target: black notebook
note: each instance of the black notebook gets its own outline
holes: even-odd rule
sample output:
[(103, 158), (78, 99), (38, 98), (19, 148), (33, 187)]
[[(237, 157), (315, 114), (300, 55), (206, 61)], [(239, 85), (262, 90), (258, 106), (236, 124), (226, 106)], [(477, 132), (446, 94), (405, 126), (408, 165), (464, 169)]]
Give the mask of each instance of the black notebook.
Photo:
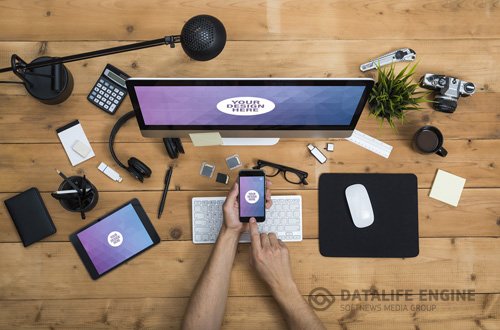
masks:
[[(417, 177), (412, 174), (347, 174), (322, 174), (319, 181), (319, 238), (320, 252), (323, 256), (336, 257), (415, 257), (419, 253), (418, 230), (418, 200)], [(353, 184), (360, 184), (364, 185), (368, 193), (374, 214), (374, 223), (364, 228), (358, 228), (354, 225), (347, 202), (345, 194), (346, 188)]]
[(56, 229), (37, 188), (31, 188), (19, 194), (4, 201), (8, 211), (15, 225), (21, 239), (25, 247), (30, 245), (42, 239), (55, 233)]

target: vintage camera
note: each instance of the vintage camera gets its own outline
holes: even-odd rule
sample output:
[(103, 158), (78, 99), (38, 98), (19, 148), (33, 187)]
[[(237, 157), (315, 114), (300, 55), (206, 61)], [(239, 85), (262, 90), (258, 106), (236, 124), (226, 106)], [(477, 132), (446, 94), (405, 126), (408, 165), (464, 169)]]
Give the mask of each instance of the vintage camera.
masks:
[(438, 91), (435, 97), (435, 102), (433, 106), (435, 110), (448, 113), (453, 113), (456, 109), (459, 96), (469, 96), (475, 93), (475, 85), (472, 83), (463, 81), (457, 78), (434, 74), (425, 74), (420, 81), (421, 87), (432, 90)]

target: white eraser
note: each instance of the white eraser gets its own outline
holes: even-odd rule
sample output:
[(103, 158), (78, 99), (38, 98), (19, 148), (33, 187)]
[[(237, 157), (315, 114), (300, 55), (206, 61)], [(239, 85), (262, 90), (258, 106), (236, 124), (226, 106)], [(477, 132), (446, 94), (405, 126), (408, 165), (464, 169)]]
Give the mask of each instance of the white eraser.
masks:
[(107, 176), (113, 180), (118, 182), (122, 182), (122, 179), (120, 175), (115, 171), (106, 165), (105, 163), (101, 162), (97, 168)]
[(83, 142), (79, 140), (75, 140), (77, 141), (73, 144), (72, 149), (82, 157), (84, 158), (88, 156), (91, 150), (89, 146), (88, 146)]

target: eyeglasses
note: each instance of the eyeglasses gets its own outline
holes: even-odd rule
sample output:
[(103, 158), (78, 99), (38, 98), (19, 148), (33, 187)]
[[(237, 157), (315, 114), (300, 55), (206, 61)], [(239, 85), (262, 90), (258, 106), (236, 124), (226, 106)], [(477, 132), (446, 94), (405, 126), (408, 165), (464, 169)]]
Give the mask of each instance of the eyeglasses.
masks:
[(308, 176), (308, 173), (300, 170), (282, 165), (269, 162), (261, 160), (257, 160), (257, 165), (252, 168), (255, 169), (262, 169), (267, 177), (274, 177), (281, 173), (287, 182), (294, 184), (301, 184), (306, 185), (309, 183), (305, 180)]

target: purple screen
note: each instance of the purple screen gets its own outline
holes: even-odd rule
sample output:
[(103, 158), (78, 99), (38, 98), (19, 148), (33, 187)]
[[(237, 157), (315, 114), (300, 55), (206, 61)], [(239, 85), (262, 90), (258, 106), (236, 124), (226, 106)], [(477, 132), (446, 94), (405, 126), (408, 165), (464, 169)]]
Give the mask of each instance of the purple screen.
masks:
[(248, 177), (243, 176), (239, 178), (240, 182), (240, 192), (239, 196), (240, 206), (240, 217), (263, 217), (265, 214), (265, 200), (264, 181), (264, 177), (260, 176)]
[(312, 125), (350, 125), (365, 88), (364, 86), (136, 86), (135, 90), (145, 125)]
[(99, 274), (103, 273), (153, 244), (151, 239), (135, 210), (131, 204), (129, 204), (88, 228), (77, 234), (79, 239)]

